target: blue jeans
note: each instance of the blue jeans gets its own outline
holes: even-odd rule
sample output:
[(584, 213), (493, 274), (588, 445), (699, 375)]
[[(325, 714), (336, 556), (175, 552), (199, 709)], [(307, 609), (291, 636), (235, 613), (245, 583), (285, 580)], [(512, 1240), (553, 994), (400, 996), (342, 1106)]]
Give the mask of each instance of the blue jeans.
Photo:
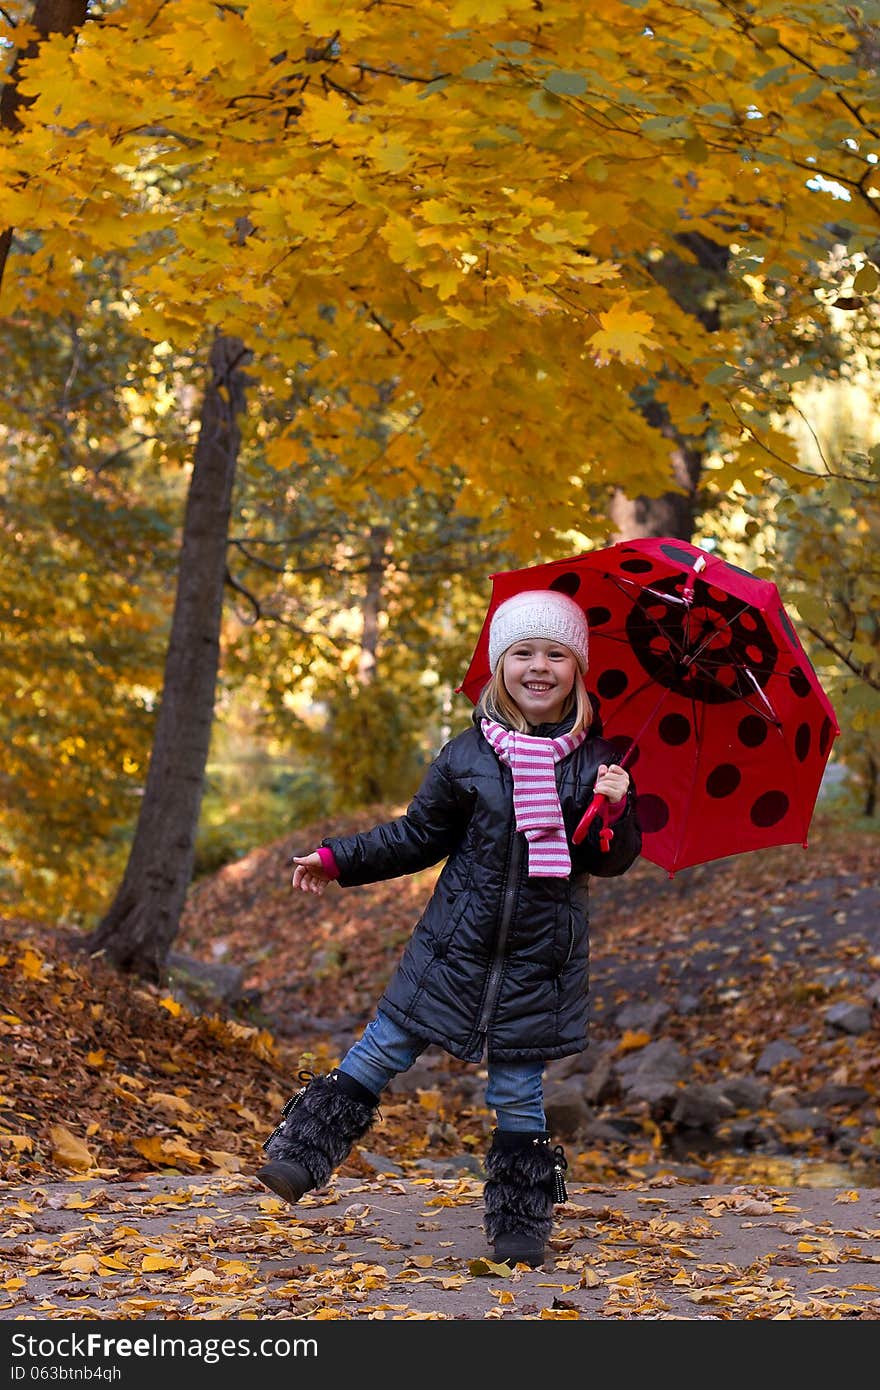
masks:
[[(409, 1069), (428, 1045), (426, 1041), (406, 1032), (380, 1010), (341, 1061), (338, 1067), (378, 1096), (394, 1076)], [(498, 1129), (521, 1131), (545, 1130), (546, 1126), (543, 1104), (543, 1060), (514, 1063), (489, 1062), (485, 1102), (495, 1110)]]

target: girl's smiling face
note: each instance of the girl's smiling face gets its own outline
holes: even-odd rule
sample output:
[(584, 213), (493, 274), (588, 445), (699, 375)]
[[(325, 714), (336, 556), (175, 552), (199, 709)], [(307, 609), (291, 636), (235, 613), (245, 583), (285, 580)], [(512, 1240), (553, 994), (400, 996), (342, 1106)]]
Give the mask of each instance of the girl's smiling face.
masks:
[(528, 722), (533, 725), (558, 722), (573, 687), (578, 667), (576, 659), (570, 650), (560, 643), (535, 638), (514, 643), (504, 654), (502, 661), (502, 674), (508, 693), (520, 709)]

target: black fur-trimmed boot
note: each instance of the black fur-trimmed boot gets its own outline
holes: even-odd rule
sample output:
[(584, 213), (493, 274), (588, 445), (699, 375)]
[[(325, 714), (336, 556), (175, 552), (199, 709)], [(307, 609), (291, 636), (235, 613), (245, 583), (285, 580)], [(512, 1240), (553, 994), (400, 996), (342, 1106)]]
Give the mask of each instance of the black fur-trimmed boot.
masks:
[(516, 1132), (495, 1129), (485, 1164), (487, 1179), (484, 1189), (485, 1213), (484, 1230), (498, 1260), (514, 1264), (522, 1262), (534, 1267), (544, 1263), (546, 1245), (552, 1226), (553, 1203), (568, 1200), (563, 1176), (567, 1165), (562, 1147), (551, 1148), (549, 1131)]
[(298, 1078), (306, 1083), (285, 1105), (280, 1123), (262, 1146), (270, 1160), (255, 1175), (260, 1182), (293, 1206), (305, 1192), (325, 1185), (335, 1169), (348, 1155), (354, 1143), (366, 1133), (378, 1116), (379, 1098), (353, 1078), (337, 1069), (323, 1076), (301, 1071)]

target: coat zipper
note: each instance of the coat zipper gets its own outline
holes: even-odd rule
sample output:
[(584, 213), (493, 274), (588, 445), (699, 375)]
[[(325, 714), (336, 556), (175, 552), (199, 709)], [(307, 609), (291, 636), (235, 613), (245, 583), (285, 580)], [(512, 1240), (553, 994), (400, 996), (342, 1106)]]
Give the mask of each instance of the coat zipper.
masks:
[(506, 945), (514, 910), (519, 884), (519, 873), (525, 841), (519, 833), (515, 833), (505, 886), (502, 910), (495, 950), (490, 972), (484, 1003), (477, 1026), (478, 1034), (486, 1034), (491, 1016), (494, 1011), (501, 983)]

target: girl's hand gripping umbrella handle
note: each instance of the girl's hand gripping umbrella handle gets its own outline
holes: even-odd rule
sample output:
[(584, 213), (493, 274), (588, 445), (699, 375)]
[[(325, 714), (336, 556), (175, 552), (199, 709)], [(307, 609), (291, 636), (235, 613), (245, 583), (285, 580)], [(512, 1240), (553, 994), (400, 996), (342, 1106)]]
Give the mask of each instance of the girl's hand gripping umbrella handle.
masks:
[[(572, 835), (573, 844), (579, 844), (586, 836), (590, 826), (597, 815), (603, 812), (607, 804), (607, 797), (602, 793), (596, 791), (584, 815)], [(613, 837), (613, 831), (606, 826), (600, 833), (600, 845), (603, 852), (607, 852), (610, 846), (610, 842)]]

